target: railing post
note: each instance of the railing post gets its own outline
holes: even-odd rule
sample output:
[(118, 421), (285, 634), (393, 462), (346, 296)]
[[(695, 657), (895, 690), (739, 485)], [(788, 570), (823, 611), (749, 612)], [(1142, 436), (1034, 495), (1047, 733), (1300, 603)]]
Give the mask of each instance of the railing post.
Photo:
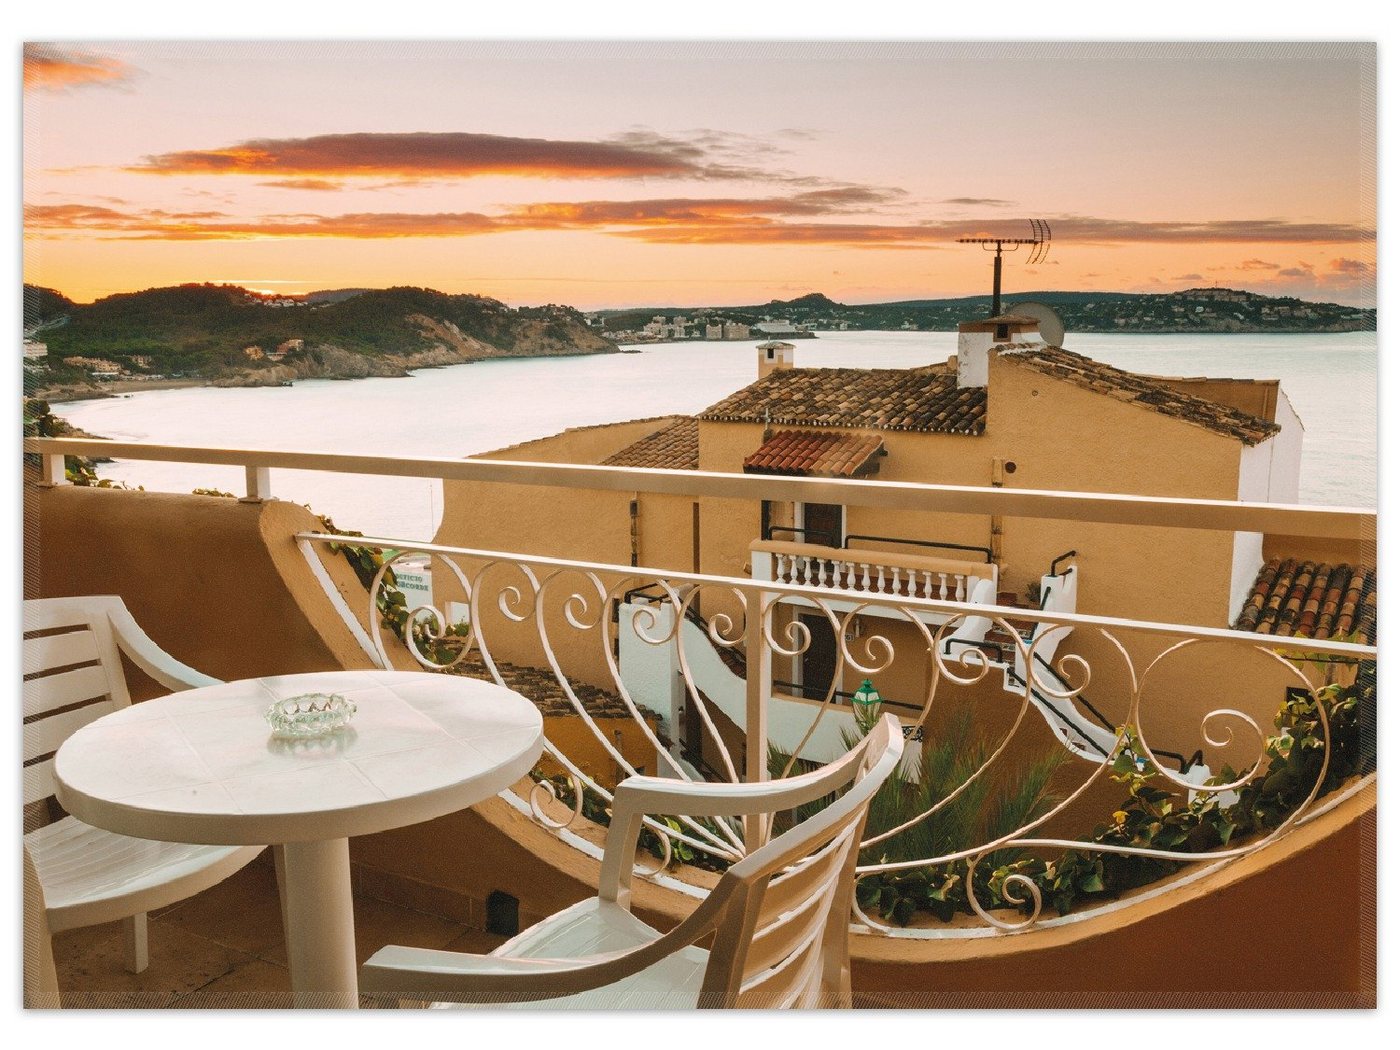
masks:
[[(763, 629), (765, 610), (770, 609), (768, 593), (758, 590), (745, 590), (749, 604), (745, 618), (746, 707), (745, 716), (745, 781), (758, 782), (768, 779), (768, 704), (772, 686), (772, 653)], [(750, 817), (745, 820), (744, 836), (746, 848), (751, 851), (762, 845), (767, 838), (769, 821), (762, 817)]]
[(251, 503), (272, 499), (270, 479), (270, 468), (264, 466), (246, 465), (245, 470), (247, 495), (239, 501)]
[(43, 487), (54, 487), (71, 483), (66, 479), (65, 457), (61, 454), (50, 454), (46, 453), (41, 456), (41, 473), (39, 485)]

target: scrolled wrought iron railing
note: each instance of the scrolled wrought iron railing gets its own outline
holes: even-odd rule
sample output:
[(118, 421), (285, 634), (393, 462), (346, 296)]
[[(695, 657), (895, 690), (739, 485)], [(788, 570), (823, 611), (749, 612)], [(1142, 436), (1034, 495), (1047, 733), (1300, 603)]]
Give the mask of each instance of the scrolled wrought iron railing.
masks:
[[(876, 594), (852, 596), (790, 583), (673, 572), (386, 539), (306, 532), (297, 538), (310, 559), (330, 543), (351, 543), (391, 550), (358, 612), (342, 610), (365, 624), (375, 657), (387, 667), (405, 655), (423, 668), (460, 673), (472, 656), (483, 675), (505, 685), (502, 668), (523, 646), (503, 634), (525, 628), (569, 708), (612, 768), (590, 768), (553, 740), (545, 748), (573, 791), (570, 807), (557, 806), (558, 790), (546, 779), (512, 800), (544, 827), (587, 850), (590, 841), (578, 833), (588, 795), (605, 812), (613, 784), (635, 766), (575, 683), (587, 665), (617, 699), (617, 709), (635, 726), (660, 774), (685, 779), (720, 778), (733, 781), (785, 774), (801, 761), (819, 760), (814, 746), (852, 728), (840, 672), (874, 678), (895, 668), (924, 682), (918, 702), (897, 710), (911, 739), (936, 745), (932, 716), (961, 690), (983, 688), (1013, 649), (1025, 667), (1050, 668), (1054, 675), (1007, 676), (1017, 692), (1005, 694), (1011, 723), (991, 742), (983, 761), (928, 805), (867, 836), (856, 878), (862, 881), (959, 865), (967, 908), (990, 930), (1019, 931), (1046, 920), (1044, 891), (1031, 876), (1015, 870), (998, 877), (996, 901), (986, 900), (989, 859), (1060, 849), (1188, 863), (1224, 861), (1250, 854), (1285, 833), (1317, 798), (1321, 777), (1288, 820), (1254, 840), (1206, 851), (1138, 847), (1043, 836), (1040, 829), (1062, 817), (1110, 774), (1126, 749), (1134, 749), (1136, 765), (1182, 796), (1224, 796), (1244, 788), (1264, 769), (1266, 698), (1250, 708), (1215, 706), (1201, 715), (1200, 732), (1208, 749), (1226, 749), (1241, 731), (1253, 747), (1241, 773), (1207, 782), (1186, 776), (1187, 759), (1158, 740), (1144, 713), (1144, 690), (1202, 643), (1231, 644), (1322, 706), (1317, 685), (1280, 653), (1374, 659), (1375, 648), (1336, 642), (1259, 638), (1238, 632)], [(1069, 627), (1100, 639), (1124, 685), (1125, 717), (1116, 728), (1096, 707), (1091, 710), (1113, 738), (1092, 763), (1075, 763), (1075, 782), (1061, 799), (998, 833), (915, 857), (885, 855), (881, 850), (915, 829), (935, 823), (1010, 767), (1010, 757), (1027, 732), (1027, 714), (1036, 699), (1080, 705), (1095, 670), (1084, 656), (1069, 651), (1045, 662), (1038, 649), (1050, 636), (1049, 627)], [(683, 850), (722, 866), (743, 856), (756, 842), (754, 829), (727, 822), (656, 817), (646, 824), (661, 845), (661, 863), (640, 869), (663, 881), (672, 855)], [(811, 701), (785, 703), (772, 664), (804, 657), (814, 637), (795, 609), (827, 619), (835, 643), (837, 672)], [(374, 598), (397, 559), (428, 556), (433, 566), (434, 603), (411, 608), (402, 640), (381, 622)], [(637, 652), (669, 651), (684, 707), (693, 713), (701, 740), (657, 729), (679, 713), (660, 687), (626, 666)], [(969, 616), (985, 617), (1007, 628), (1004, 646), (956, 642), (957, 627)], [(910, 935), (858, 904), (855, 919), (867, 933)], [(742, 677), (714, 658), (716, 650), (743, 651)], [(1039, 621), (1029, 640), (1006, 623), (1010, 615)], [(464, 622), (452, 624), (444, 608), (450, 599), (468, 608)], [(766, 751), (784, 731), (788, 740), (771, 772)], [(722, 696), (716, 684), (725, 672), (734, 677), (732, 695)], [(1167, 642), (1143, 657), (1142, 638)], [(694, 613), (703, 594), (710, 616)], [(738, 747), (725, 722), (743, 734)]]
[[(1320, 680), (1354, 664), (1362, 672), (1375, 664), (1376, 647), (1329, 640), (1264, 637), (1231, 630), (899, 594), (842, 591), (798, 581), (733, 578), (312, 531), (296, 537), (315, 576), (370, 659), (505, 680), (511, 661), (547, 668), (559, 703), (575, 718), (604, 765), (600, 769), (556, 740), (546, 748), (574, 794), (564, 807), (552, 782), (505, 794), (512, 805), (582, 851), (600, 852), (578, 828), (587, 810), (604, 813), (613, 782), (631, 773), (635, 757), (604, 722), (622, 719), (661, 773), (682, 778), (760, 779), (769, 775), (769, 743), (782, 744), (777, 774), (839, 741), (850, 714), (838, 701), (843, 675), (900, 678), (899, 696), (916, 704), (903, 720), (932, 749), (945, 726), (938, 721), (964, 691), (999, 705), (1000, 725), (976, 763), (930, 801), (868, 833), (856, 877), (866, 886), (921, 871), (952, 872), (980, 929), (935, 931), (934, 935), (979, 936), (1055, 923), (1034, 870), (1003, 863), (1008, 851), (1034, 856), (1057, 850), (1209, 868), (1264, 848), (1332, 803), (1316, 805), (1332, 765), (1334, 739)], [(270, 498), (273, 469), (302, 469), (761, 501), (833, 502), (873, 508), (1357, 540), (1375, 536), (1375, 512), (1206, 500), (856, 480), (850, 481), (487, 460), (167, 446), (79, 439), (25, 438), (24, 452), (40, 457), (39, 485), (62, 485), (64, 455), (93, 455), (243, 466), (250, 500)], [(1282, 682), (1293, 688), (1292, 707), (1315, 714), (1312, 744), (1321, 757), (1286, 814), (1251, 838), (1201, 850), (1077, 840), (1048, 833), (1126, 761), (1127, 775), (1149, 770), (1177, 797), (1221, 798), (1253, 788), (1272, 746), (1264, 730)], [(1106, 744), (1100, 761), (1068, 764), (1074, 782), (1056, 803), (999, 829), (897, 856), (894, 847), (943, 820), (1008, 768), (1037, 719), (1026, 718), (1038, 693), (1058, 703), (1081, 703), (1092, 678), (1099, 701), (1114, 693), (1121, 719), (1095, 718)], [(1235, 744), (1234, 773), (1203, 783), (1167, 766), (1174, 739), (1159, 739), (1149, 687), (1178, 667), (1200, 692), (1218, 686), (1193, 664), (1208, 645), (1230, 646), (1230, 688), (1258, 695), (1203, 707), (1192, 726), (1213, 762)], [(666, 863), (688, 850), (728, 864), (762, 842), (763, 827), (667, 819), (663, 813), (647, 821), (662, 854), (650, 877), (685, 894), (695, 887), (667, 875)], [(825, 618), (835, 641), (835, 671), (822, 699), (785, 708), (773, 692), (774, 666), (807, 656), (814, 639), (794, 608)], [(381, 621), (375, 600), (395, 559), (427, 555), (435, 566), (433, 600), (407, 610), (401, 638)], [(355, 610), (338, 591), (322, 557), (329, 543), (394, 550)], [(875, 907), (857, 907), (859, 929), (889, 936), (929, 936), (931, 931), (900, 928)], [(1055, 670), (1055, 680), (1000, 684), (1006, 664), (1035, 669), (1043, 656)], [(681, 708), (694, 714), (696, 740), (659, 730)], [(1004, 643), (989, 647), (977, 632), (957, 633), (975, 619), (1000, 627)], [(587, 680), (613, 698), (605, 713), (591, 703)], [(648, 655), (656, 675), (640, 681), (631, 672)], [(707, 770), (686, 761), (685, 750), (700, 747)], [(624, 601), (639, 587), (651, 587), (651, 602)], [(1035, 623), (1027, 638), (1010, 620)], [(718, 652), (742, 653), (743, 662), (720, 660)], [(1311, 678), (1300, 668), (1327, 663)]]

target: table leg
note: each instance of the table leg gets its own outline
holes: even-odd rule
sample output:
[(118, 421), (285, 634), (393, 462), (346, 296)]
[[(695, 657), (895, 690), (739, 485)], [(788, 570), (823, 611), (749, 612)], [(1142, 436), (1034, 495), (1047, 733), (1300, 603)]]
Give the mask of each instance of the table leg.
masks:
[(347, 838), (326, 841), (286, 843), (284, 847), (284, 897), (285, 933), (293, 993), (293, 1006), (300, 1008), (358, 1008), (359, 1001), (354, 936), (354, 924)]

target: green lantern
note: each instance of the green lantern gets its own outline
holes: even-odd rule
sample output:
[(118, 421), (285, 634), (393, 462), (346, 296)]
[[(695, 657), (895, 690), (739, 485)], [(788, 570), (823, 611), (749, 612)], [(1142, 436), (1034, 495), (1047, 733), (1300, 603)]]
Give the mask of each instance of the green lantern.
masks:
[(882, 698), (869, 679), (865, 679), (852, 697), (852, 709), (856, 723), (862, 734), (868, 733), (878, 718)]

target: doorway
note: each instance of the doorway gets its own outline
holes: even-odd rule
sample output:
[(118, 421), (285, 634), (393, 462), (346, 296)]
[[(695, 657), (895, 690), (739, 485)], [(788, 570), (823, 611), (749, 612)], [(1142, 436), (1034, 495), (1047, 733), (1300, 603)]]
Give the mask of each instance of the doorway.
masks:
[(799, 618), (810, 634), (810, 645), (798, 658), (798, 682), (800, 695), (807, 699), (823, 700), (838, 670), (838, 657), (835, 632), (828, 618), (823, 614), (798, 613)]
[(845, 507), (839, 504), (801, 503), (796, 505), (797, 526), (802, 530), (800, 534), (802, 542), (817, 544), (840, 549), (844, 540)]

